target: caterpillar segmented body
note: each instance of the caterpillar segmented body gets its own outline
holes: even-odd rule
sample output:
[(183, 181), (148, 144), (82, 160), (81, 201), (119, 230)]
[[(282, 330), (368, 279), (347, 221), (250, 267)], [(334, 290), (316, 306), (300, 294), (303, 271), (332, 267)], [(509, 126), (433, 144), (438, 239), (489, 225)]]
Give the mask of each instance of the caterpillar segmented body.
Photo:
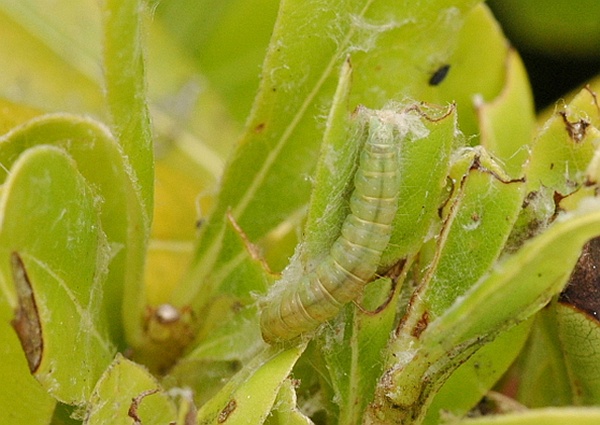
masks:
[(364, 108), (360, 112), (369, 113), (366, 122), (368, 127), (367, 138), (360, 156), (359, 165), (354, 177), (354, 189), (349, 202), (350, 212), (343, 222), (340, 236), (334, 242), (328, 255), (310, 272), (292, 285), (287, 286), (275, 296), (264, 302), (260, 321), (263, 338), (266, 342), (288, 340), (309, 331), (338, 314), (342, 306), (358, 297), (366, 284), (374, 278), (382, 254), (389, 242), (392, 230), (392, 222), (397, 211), (399, 184), (399, 145), (402, 139), (417, 126), (417, 131), (426, 131), (420, 122), (416, 123), (415, 116), (389, 110), (369, 111)]

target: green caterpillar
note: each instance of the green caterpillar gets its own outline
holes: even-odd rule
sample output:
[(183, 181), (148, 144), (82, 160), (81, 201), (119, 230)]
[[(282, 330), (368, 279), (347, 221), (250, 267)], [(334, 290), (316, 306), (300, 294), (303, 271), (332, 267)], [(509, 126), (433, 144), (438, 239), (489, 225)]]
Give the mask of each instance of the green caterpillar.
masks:
[(264, 303), (260, 321), (263, 338), (268, 343), (291, 339), (316, 328), (322, 323), (336, 316), (343, 305), (358, 297), (366, 284), (374, 278), (382, 254), (389, 242), (392, 230), (392, 222), (397, 212), (400, 171), (399, 166), (399, 149), (401, 141), (410, 135), (416, 138), (424, 137), (426, 130), (417, 115), (408, 113), (419, 109), (407, 109), (399, 113), (392, 110), (372, 111), (361, 107), (358, 112), (359, 118), (364, 117), (367, 137), (359, 161), (359, 165), (354, 177), (354, 189), (349, 202), (350, 212), (343, 222), (340, 235), (334, 243), (325, 259), (316, 266), (315, 270), (302, 277), (295, 285), (288, 285), (270, 296)]

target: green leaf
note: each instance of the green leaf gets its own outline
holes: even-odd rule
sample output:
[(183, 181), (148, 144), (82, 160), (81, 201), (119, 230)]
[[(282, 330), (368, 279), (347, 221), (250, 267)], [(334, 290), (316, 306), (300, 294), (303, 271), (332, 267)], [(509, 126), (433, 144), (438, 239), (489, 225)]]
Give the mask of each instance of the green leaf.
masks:
[(420, 299), (412, 305), (411, 317), (405, 325), (409, 330), (412, 323), (420, 321), (423, 314), (427, 314), (429, 321), (439, 316), (449, 307), (489, 270), (500, 254), (520, 210), (523, 196), (524, 182), (520, 180), (511, 180), (491, 157), (481, 148), (463, 150), (456, 153), (455, 163), (450, 176), (453, 180), (454, 192), (448, 202), (448, 212), (440, 235), (437, 241), (436, 253), (431, 262), (423, 264), (423, 270), (431, 267), (432, 275), (425, 275), (418, 290)]
[(257, 356), (239, 372), (210, 400), (199, 409), (197, 425), (226, 423), (230, 425), (245, 424), (262, 424), (271, 410), (283, 381), (287, 377), (298, 358), (306, 346), (300, 346), (283, 351), (275, 348), (267, 349)]
[(0, 3), (0, 20), (1, 36), (5, 41), (0, 47), (0, 59), (5, 64), (0, 80), (0, 96), (11, 101), (38, 108), (45, 111), (59, 111), (84, 112), (101, 114), (103, 110), (103, 102), (102, 93), (98, 83), (101, 74), (98, 64), (100, 56), (98, 8), (93, 0), (78, 1), (76, 5), (67, 1), (27, 0), (23, 1), (3, 0)]
[(336, 423), (349, 425), (360, 423), (366, 406), (372, 399), (377, 381), (383, 372), (383, 355), (395, 322), (397, 305), (400, 290), (391, 287), (389, 279), (381, 279), (370, 284), (360, 302), (366, 310), (362, 311), (353, 305), (347, 306), (336, 320), (327, 328), (321, 343), (321, 352), (325, 360), (329, 377), (328, 381), (333, 388), (334, 400), (337, 407)]
[[(102, 304), (102, 286), (106, 277), (110, 251), (100, 224), (94, 193), (89, 189), (86, 180), (77, 172), (74, 161), (62, 150), (47, 145), (30, 149), (19, 157), (5, 183), (1, 202), (2, 220), (0, 224), (0, 254), (4, 259), (0, 264), (4, 283), (3, 292), (13, 306), (20, 306), (14, 323), (27, 356), (30, 369), (46, 389), (61, 402), (80, 405), (86, 401), (95, 382), (111, 360), (115, 350), (108, 336), (107, 316)], [(12, 280), (8, 270), (10, 257), (17, 291), (5, 285)]]
[(564, 291), (544, 311), (536, 323), (536, 328), (523, 361), (522, 382), (519, 388), (519, 400), (528, 406), (537, 407), (556, 405), (596, 405), (600, 399), (600, 377), (597, 372), (598, 352), (596, 347), (600, 337), (597, 315), (597, 301), (595, 283), (597, 279), (598, 239), (594, 238), (585, 245), (575, 268)]
[(145, 76), (141, 36), (142, 2), (135, 0), (106, 0), (103, 8), (104, 20), (103, 24), (104, 42), (104, 66), (107, 100), (112, 121), (113, 130), (126, 158), (130, 162), (139, 194), (139, 201), (143, 206), (146, 238), (152, 217), (153, 197), (153, 182), (154, 178), (152, 138), (145, 94)]
[[(555, 217), (557, 210), (572, 211), (588, 198), (595, 196), (596, 184), (598, 176), (598, 153), (596, 147), (600, 134), (595, 126), (600, 119), (595, 94), (588, 88), (579, 92), (568, 105), (560, 107), (547, 121), (534, 145), (533, 155), (529, 167), (533, 179), (528, 179), (528, 185), (533, 191), (528, 197), (528, 204), (521, 218), (516, 234), (518, 238), (544, 228)], [(574, 404), (594, 404), (598, 398), (595, 380), (578, 353), (589, 352), (594, 332), (593, 320), (588, 319), (585, 312), (577, 312), (559, 303), (553, 303), (538, 316), (530, 340), (519, 365), (522, 382), (518, 396), (519, 400), (531, 407)], [(583, 285), (576, 300), (588, 298), (590, 289), (583, 282), (591, 281), (580, 274), (594, 273), (589, 258), (595, 254), (589, 248), (595, 244), (593, 240), (584, 246), (581, 262), (588, 264), (587, 271), (579, 271), (578, 285)], [(577, 340), (581, 332), (589, 333), (589, 340)], [(568, 290), (561, 297), (568, 296)], [(574, 279), (576, 270), (570, 279)]]
[[(513, 73), (511, 57), (514, 53), (491, 12), (484, 4), (477, 4), (465, 17), (465, 22), (456, 37), (456, 46), (451, 55), (437, 63), (451, 65), (446, 77), (438, 86), (428, 86), (412, 96), (418, 99), (440, 104), (455, 102), (458, 110), (459, 127), (473, 144), (484, 141), (489, 121), (486, 117), (481, 115), (480, 106), (488, 104), (505, 103), (507, 94), (513, 91), (511, 86), (522, 83), (521, 76)], [(526, 105), (512, 104), (513, 109), (527, 113), (523, 117), (531, 115), (531, 98)], [(514, 134), (520, 142), (531, 134), (518, 134), (516, 130)], [(530, 89), (526, 88), (520, 95), (524, 99), (530, 97)], [(438, 30), (432, 27), (422, 34), (426, 40), (430, 33)], [(438, 66), (430, 65), (428, 72), (429, 76)], [(473, 40), (482, 40), (475, 44)], [(515, 130), (523, 125), (519, 123)], [(513, 142), (506, 141), (512, 146)], [(424, 71), (417, 65), (420, 71)]]
[[(387, 394), (403, 391), (411, 397), (416, 397), (419, 401), (412, 404), (394, 400), (399, 405), (412, 413), (406, 413), (406, 419), (412, 415), (422, 418), (430, 401), (430, 387), (436, 392), (449, 374), (450, 369), (445, 369), (445, 373), (426, 379), (417, 372), (414, 376), (404, 376), (401, 370), (405, 367), (409, 369), (419, 363), (418, 356), (421, 339), (433, 324), (443, 319), (449, 309), (474, 287), (477, 283), (490, 269), (499, 256), (521, 207), (524, 182), (511, 180), (482, 148), (466, 148), (455, 153), (455, 162), (450, 173), (452, 181), (452, 193), (446, 204), (442, 229), (435, 241), (435, 249), (428, 259), (427, 250), (422, 252), (421, 264), (417, 266), (422, 270), (415, 275), (421, 276), (408, 308), (390, 348), (389, 368), (403, 377), (389, 382), (383, 390), (378, 391), (376, 401), (385, 405)], [(440, 347), (426, 346), (424, 358), (436, 356), (428, 351), (435, 351)], [(414, 352), (416, 357), (411, 361), (412, 355), (400, 356), (404, 353)], [(448, 358), (464, 353), (460, 352), (453, 354), (447, 353)], [(513, 359), (507, 358), (504, 363), (509, 363)], [(461, 357), (461, 361), (465, 361), (467, 357)]]
[[(423, 423), (427, 425), (434, 425), (440, 423), (440, 417), (446, 415), (461, 417), (467, 414), (486, 394), (502, 376), (523, 348), (529, 334), (531, 326), (531, 319), (501, 334), (493, 341), (485, 345), (464, 363), (457, 368), (434, 396)], [(544, 387), (546, 391), (550, 391), (550, 387)]]
[(101, 71), (97, 66), (97, 62), (101, 55), (101, 49), (99, 44), (101, 31), (100, 22), (97, 17), (98, 9), (96, 4), (90, 0), (82, 0), (73, 5), (65, 1), (31, 0), (16, 1), (12, 0), (1, 0), (0, 5), (1, 9), (63, 59), (72, 69), (76, 69), (92, 81), (99, 82), (101, 78)]
[(241, 1), (229, 0), (179, 0), (160, 3), (156, 13), (180, 45), (184, 47), (213, 86), (217, 88), (227, 103), (230, 114), (241, 123), (246, 118), (258, 85), (257, 73), (269, 41), (277, 13), (279, 2), (274, 0), (245, 0)]
[[(545, 232), (529, 241), (516, 254), (497, 264), (487, 277), (481, 279), (443, 314), (422, 332), (417, 343), (394, 368), (393, 376), (386, 386), (386, 392), (396, 405), (403, 406), (410, 412), (412, 403), (418, 409), (429, 396), (430, 391), (437, 389), (435, 382), (442, 378), (484, 343), (494, 338), (500, 332), (529, 317), (545, 305), (551, 297), (561, 290), (577, 259), (581, 248), (587, 240), (600, 234), (600, 216), (598, 201), (589, 200), (587, 205), (557, 221)], [(395, 344), (394, 352), (401, 352), (399, 346)]]
[(583, 425), (596, 425), (600, 419), (600, 408), (572, 408), (558, 408), (534, 409), (523, 412), (501, 415), (494, 415), (456, 421), (449, 421), (448, 424), (459, 425), (562, 425), (566, 424)]
[[(138, 229), (142, 224), (142, 214), (141, 207), (136, 199), (134, 187), (118, 145), (106, 127), (91, 119), (68, 114), (55, 114), (41, 116), (27, 122), (11, 131), (0, 139), (0, 157), (5, 168), (10, 168), (23, 152), (38, 145), (53, 145), (68, 151), (76, 163), (78, 171), (84, 176), (102, 202), (97, 205), (102, 223), (102, 227), (112, 248), (109, 274), (103, 286), (103, 294), (107, 316), (111, 324), (111, 334), (113, 341), (124, 347), (122, 319), (123, 297), (124, 285), (137, 287), (140, 283), (143, 266), (143, 254), (144, 240), (140, 236)], [(0, 170), (0, 177), (3, 181), (7, 177), (6, 170)], [(128, 306), (127, 311), (133, 315)]]
[(595, 152), (597, 139), (600, 138), (600, 133), (593, 123), (599, 120), (598, 106), (592, 92), (585, 90), (580, 91), (570, 104), (559, 109), (544, 125), (534, 142), (531, 154), (531, 159), (526, 170), (529, 191), (538, 191), (545, 187), (557, 192), (563, 196), (574, 192), (576, 188), (581, 186), (587, 176), (585, 172)]
[(502, 91), (496, 98), (488, 102), (476, 103), (481, 131), (481, 144), (498, 158), (502, 163), (507, 174), (513, 178), (522, 177), (524, 164), (529, 157), (529, 151), (534, 131), (535, 121), (533, 99), (527, 76), (526, 71), (516, 51), (510, 49), (506, 56), (506, 81)]
[[(150, 121), (146, 102), (145, 79), (141, 33), (141, 21), (143, 14), (142, 2), (137, 0), (106, 0), (103, 5), (104, 69), (105, 73), (106, 97), (111, 118), (113, 132), (122, 150), (124, 159), (131, 168), (130, 174), (134, 188), (134, 199), (142, 208), (137, 237), (139, 241), (138, 247), (133, 251), (134, 255), (142, 256), (148, 241), (153, 210), (154, 182), (154, 159)], [(146, 302), (142, 277), (143, 258), (138, 257), (131, 277), (124, 288), (124, 304), (129, 311), (124, 317), (124, 326), (128, 340), (134, 346), (139, 345), (143, 337), (140, 324)]]
[(148, 425), (164, 425), (174, 420), (176, 416), (176, 409), (173, 402), (161, 389), (156, 379), (141, 366), (124, 358), (119, 354), (114, 361), (104, 373), (98, 382), (91, 396), (84, 423), (86, 425), (100, 425), (108, 423), (119, 425), (143, 424)]
[(557, 330), (556, 313), (552, 308), (544, 308), (536, 316), (528, 342), (517, 364), (517, 372), (519, 376), (519, 390), (516, 396), (517, 400), (526, 406), (534, 408), (552, 406), (567, 406), (573, 403), (570, 381), (564, 360), (561, 344)]
[(0, 422), (5, 423), (40, 425), (46, 425), (50, 422), (56, 402), (32, 376), (25, 358), (22, 348), (10, 323), (13, 317), (13, 309), (7, 304), (6, 299), (3, 295), (0, 299), (0, 340), (2, 341), (0, 371), (5, 383), (0, 388)]
[(315, 173), (315, 184), (311, 194), (304, 231), (305, 235), (302, 242), (302, 246), (298, 248), (300, 256), (299, 260), (306, 265), (315, 259), (324, 256), (340, 233), (333, 229), (340, 229), (344, 219), (349, 210), (348, 205), (348, 198), (353, 187), (352, 183), (352, 176), (356, 171), (359, 155), (364, 142), (364, 138), (358, 137), (360, 125), (353, 121), (348, 112), (348, 105), (352, 76), (352, 65), (349, 59), (341, 66), (338, 84), (332, 102), (328, 117)]
[(290, 379), (286, 379), (280, 388), (274, 408), (270, 415), (264, 423), (268, 425), (313, 425), (313, 422), (299, 411), (297, 407), (296, 394), (293, 383)]
[(557, 304), (556, 308), (558, 331), (565, 363), (573, 392), (574, 404), (579, 405), (597, 405), (600, 400), (600, 379), (597, 366), (600, 354), (596, 347), (600, 341), (600, 330), (598, 326), (598, 319), (568, 304)]

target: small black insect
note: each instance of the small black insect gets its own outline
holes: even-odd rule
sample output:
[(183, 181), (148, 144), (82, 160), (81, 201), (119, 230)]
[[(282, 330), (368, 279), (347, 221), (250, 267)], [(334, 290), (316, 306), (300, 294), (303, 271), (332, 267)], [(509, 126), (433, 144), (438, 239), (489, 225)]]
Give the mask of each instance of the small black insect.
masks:
[(450, 68), (450, 64), (445, 64), (435, 71), (430, 78), (428, 82), (430, 86), (436, 86), (440, 84), (446, 77), (448, 73)]

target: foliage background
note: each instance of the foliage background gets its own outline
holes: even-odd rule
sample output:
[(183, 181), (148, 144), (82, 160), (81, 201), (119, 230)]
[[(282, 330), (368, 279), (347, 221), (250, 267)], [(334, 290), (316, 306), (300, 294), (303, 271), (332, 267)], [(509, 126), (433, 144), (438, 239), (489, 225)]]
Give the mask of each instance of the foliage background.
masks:
[[(150, 13), (143, 15), (147, 41), (146, 45), (149, 106), (155, 133), (156, 176), (154, 218), (145, 279), (146, 295), (141, 292), (132, 316), (148, 305), (155, 306), (168, 301), (181, 307), (197, 289), (192, 285), (202, 271), (194, 266), (190, 275), (184, 275), (195, 259), (211, 257), (194, 247), (198, 236), (197, 225), (214, 206), (215, 194), (225, 166), (238, 159), (230, 156), (245, 127), (252, 129), (242, 140), (242, 145), (264, 130), (260, 123), (246, 121), (260, 83), (260, 71), (277, 15), (278, 2), (266, 0), (230, 1), (204, 0), (179, 0), (149, 3)], [(103, 122), (117, 122), (113, 129), (117, 138), (122, 135), (119, 119), (125, 120), (128, 109), (117, 110), (104, 100), (103, 76), (111, 70), (102, 65), (102, 12), (94, 1), (66, 2), (43, 0), (20, 1), (2, 0), (0, 4), (0, 29), (4, 42), (0, 48), (0, 55), (5, 65), (0, 80), (0, 91), (4, 115), (0, 124), (5, 131), (43, 112), (69, 112), (89, 115)], [(252, 206), (251, 226), (245, 224), (243, 215), (237, 218), (252, 241), (259, 242), (271, 267), (278, 272), (283, 268), (296, 243), (303, 211), (301, 206), (278, 217), (269, 217), (270, 209), (257, 204)], [(102, 390), (113, 391), (111, 379), (131, 379), (141, 383), (150, 377), (119, 357), (112, 367), (113, 374), (105, 377), (106, 389), (99, 387), (93, 395), (101, 398)], [(582, 68), (559, 46), (569, 34), (561, 34), (535, 45), (537, 50), (550, 55), (559, 50), (570, 67)], [(230, 252), (224, 250), (219, 264), (235, 264), (250, 274), (254, 273), (253, 265), (235, 257), (244, 247), (237, 239)], [(558, 75), (558, 80), (539, 84), (547, 91), (550, 86), (555, 94), (581, 83)], [(223, 297), (209, 313), (209, 324), (240, 299)], [(590, 64), (590, 75), (598, 70), (597, 49), (586, 50), (572, 54)], [(229, 291), (246, 303), (250, 289), (235, 286), (237, 282), (229, 280)], [(177, 379), (202, 366), (202, 362), (185, 364), (173, 374)], [(315, 152), (299, 149), (294, 154), (311, 157), (306, 163), (306, 174), (311, 173)], [(529, 69), (555, 70), (556, 65), (530, 60)], [(220, 352), (225, 377), (239, 358), (224, 358)], [(427, 64), (413, 74), (427, 77), (443, 60), (438, 64)], [(41, 416), (47, 416), (53, 405), (40, 396)], [(57, 424), (73, 411), (63, 406), (54, 416)], [(302, 77), (284, 70), (283, 84)], [(538, 97), (538, 109), (551, 102), (541, 91)], [(228, 243), (234, 240), (235, 232), (228, 227), (223, 236)], [(33, 381), (28, 382), (31, 400), (39, 395)], [(60, 163), (55, 151), (37, 153)], [(580, 3), (588, 17), (597, 5)], [(165, 417), (173, 413), (173, 406), (163, 399)], [(278, 370), (283, 379), (289, 371), (282, 359)], [(142, 355), (137, 358), (151, 367), (161, 367)], [(134, 333), (129, 340), (144, 345), (143, 337)], [(515, 32), (514, 42), (527, 44), (526, 38)], [(205, 307), (198, 296), (193, 307), (200, 312)], [(126, 346), (122, 335), (114, 338), (121, 350)], [(90, 417), (105, 418), (108, 413), (92, 411)], [(327, 83), (325, 91), (333, 92), (334, 79)], [(252, 153), (259, 161), (264, 152), (258, 149)], [(298, 184), (307, 192), (310, 185), (305, 181)], [(307, 17), (299, 16), (297, 21), (311, 23)], [(243, 199), (244, 193), (224, 195)], [(463, 128), (475, 131), (467, 120)], [(537, 11), (553, 12), (550, 8), (539, 7)], [(89, 201), (89, 195), (82, 196), (82, 204)], [(543, 20), (544, 14), (536, 13), (536, 19)], [(437, 35), (443, 42), (444, 28)], [(193, 378), (199, 381), (208, 377), (201, 375)], [(209, 336), (212, 328), (200, 331)], [(594, 44), (594, 37), (588, 36), (586, 40)], [(281, 169), (278, 175), (284, 177), (286, 169)], [(507, 15), (507, 25), (515, 20)], [(232, 171), (243, 175), (246, 169)], [(217, 272), (232, 274), (231, 269)], [(257, 284), (255, 292), (265, 288)], [(583, 26), (572, 25), (580, 32)], [(284, 224), (272, 229), (273, 223)], [(498, 16), (503, 16), (497, 3)], [(207, 232), (200, 223), (200, 232)]]

